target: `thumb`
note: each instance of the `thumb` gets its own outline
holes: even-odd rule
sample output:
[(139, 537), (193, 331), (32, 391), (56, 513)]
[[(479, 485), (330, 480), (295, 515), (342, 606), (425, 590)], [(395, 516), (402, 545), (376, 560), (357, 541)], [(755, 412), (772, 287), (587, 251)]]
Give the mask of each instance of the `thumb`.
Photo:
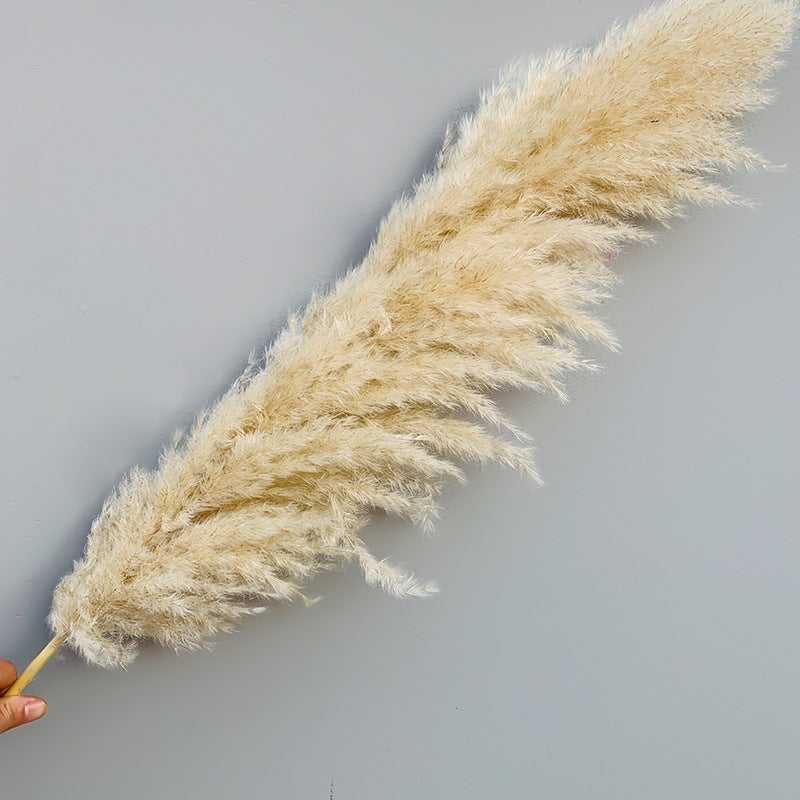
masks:
[(46, 703), (42, 699), (29, 696), (14, 696), (12, 697), (0, 697), (0, 733), (28, 722), (41, 718), (47, 711)]

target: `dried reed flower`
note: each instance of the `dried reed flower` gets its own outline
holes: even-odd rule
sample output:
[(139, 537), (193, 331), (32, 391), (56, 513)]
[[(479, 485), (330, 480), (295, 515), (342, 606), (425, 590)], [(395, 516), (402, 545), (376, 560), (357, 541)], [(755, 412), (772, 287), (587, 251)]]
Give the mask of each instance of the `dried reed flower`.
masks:
[(189, 433), (167, 449), (156, 472), (133, 469), (93, 523), (85, 555), (57, 587), (49, 620), (58, 644), (64, 640), (90, 662), (109, 667), (130, 662), (142, 637), (175, 647), (196, 647), (265, 601), (302, 599), (303, 586), (316, 571), (355, 559), (369, 582), (397, 595), (424, 595), (434, 588), (370, 555), (358, 533), (375, 510), (403, 516), (426, 529), (432, 523), (442, 482), (464, 477), (456, 462), (499, 462), (536, 477), (524, 439), (500, 413), (490, 394), (503, 387), (528, 387), (562, 394), (565, 374), (588, 365), (578, 351), (583, 339), (615, 346), (614, 337), (591, 311), (613, 282), (606, 255), (630, 241), (650, 238), (640, 224), (645, 218), (665, 222), (691, 204), (728, 203), (736, 198), (714, 180), (721, 168), (763, 166), (762, 159), (742, 144), (736, 118), (770, 100), (764, 84), (792, 39), (797, 0), (675, 0), (645, 13), (586, 52), (563, 51), (509, 69), (483, 97), (478, 110), (449, 131), (435, 169), (390, 210), (363, 262), (289, 323), (261, 363), (255, 363)]

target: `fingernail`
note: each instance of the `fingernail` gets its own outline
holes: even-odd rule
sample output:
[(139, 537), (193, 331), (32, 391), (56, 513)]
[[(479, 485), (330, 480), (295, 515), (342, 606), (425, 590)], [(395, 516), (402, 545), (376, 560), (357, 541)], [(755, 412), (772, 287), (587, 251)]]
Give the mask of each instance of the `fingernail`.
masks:
[(46, 711), (46, 704), (43, 700), (36, 699), (27, 702), (24, 707), (24, 715), (25, 721), (32, 721), (38, 719), (44, 715)]

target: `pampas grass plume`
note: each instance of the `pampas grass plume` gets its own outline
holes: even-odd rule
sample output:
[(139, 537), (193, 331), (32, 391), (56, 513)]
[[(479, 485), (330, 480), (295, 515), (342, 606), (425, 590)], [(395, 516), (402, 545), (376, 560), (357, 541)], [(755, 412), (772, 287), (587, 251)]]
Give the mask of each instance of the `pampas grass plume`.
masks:
[(649, 239), (644, 220), (666, 222), (689, 206), (732, 202), (736, 198), (714, 178), (721, 169), (765, 165), (741, 140), (736, 119), (770, 100), (764, 84), (791, 40), (798, 4), (773, 0), (674, 0), (612, 30), (598, 46), (585, 52), (563, 51), (508, 69), (482, 98), (478, 109), (449, 130), (435, 169), (390, 210), (363, 262), (290, 322), (272, 346), (188, 432), (164, 451), (157, 471), (134, 470), (104, 505), (94, 524), (83, 556), (56, 589), (49, 620), (58, 644), (65, 641), (90, 662), (110, 668), (133, 660), (138, 640), (148, 638), (175, 648), (195, 648), (268, 602), (304, 599), (304, 587), (316, 572), (354, 560), (368, 582), (396, 595), (425, 595), (435, 588), (370, 554), (359, 533), (375, 511), (407, 518), (425, 530), (431, 528), (443, 482), (465, 478), (459, 464), (497, 462), (537, 477), (526, 441), (493, 403), (492, 392), (512, 386), (564, 394), (564, 377), (589, 365), (578, 348), (589, 339), (615, 347), (614, 336), (592, 311), (614, 283), (607, 256), (629, 242)]

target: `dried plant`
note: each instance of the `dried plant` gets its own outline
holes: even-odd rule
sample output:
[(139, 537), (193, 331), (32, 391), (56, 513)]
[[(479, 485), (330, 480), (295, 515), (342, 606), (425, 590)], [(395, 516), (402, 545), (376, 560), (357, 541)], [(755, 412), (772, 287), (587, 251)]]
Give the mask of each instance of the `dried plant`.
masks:
[(164, 452), (157, 472), (135, 469), (105, 505), (94, 523), (84, 556), (57, 587), (49, 620), (57, 645), (65, 641), (91, 662), (105, 666), (125, 664), (136, 655), (136, 642), (145, 637), (173, 647), (195, 647), (267, 601), (301, 599), (304, 585), (318, 570), (356, 560), (368, 581), (396, 595), (423, 595), (434, 588), (370, 555), (358, 533), (376, 510), (403, 516), (426, 529), (432, 523), (443, 481), (464, 478), (457, 462), (499, 462), (536, 477), (524, 437), (505, 419), (490, 396), (501, 387), (526, 387), (563, 394), (562, 380), (571, 371), (589, 366), (578, 351), (585, 339), (615, 345), (613, 334), (591, 312), (613, 282), (607, 258), (626, 242), (650, 238), (640, 224), (647, 218), (665, 222), (691, 204), (728, 203), (735, 197), (714, 179), (721, 169), (763, 165), (762, 159), (742, 144), (736, 119), (770, 99), (764, 83), (789, 45), (797, 16), (797, 0), (675, 0), (611, 31), (597, 47), (585, 52), (562, 51), (509, 69), (483, 98), (477, 110), (449, 131), (435, 169), (389, 211), (364, 261), (290, 323), (268, 352), (180, 439)]

